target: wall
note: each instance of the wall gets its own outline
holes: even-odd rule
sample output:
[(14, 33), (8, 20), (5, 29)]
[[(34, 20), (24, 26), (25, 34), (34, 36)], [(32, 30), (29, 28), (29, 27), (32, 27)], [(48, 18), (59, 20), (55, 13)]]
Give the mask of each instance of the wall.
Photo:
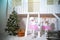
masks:
[(47, 0), (40, 0), (40, 12), (43, 13), (60, 13), (60, 7), (59, 9), (60, 5), (47, 5)]
[[(60, 13), (60, 5), (56, 4), (56, 0), (54, 1), (55, 4), (49, 5), (47, 4), (47, 0), (38, 0), (37, 2), (36, 0), (32, 0), (37, 3), (34, 3), (34, 5), (33, 5), (34, 7), (33, 7), (35, 9), (34, 12), (40, 12), (40, 13)], [(28, 12), (28, 0), (25, 1), (25, 0), (22, 0), (22, 6), (19, 7), (19, 10), (20, 10), (19, 15), (20, 13), (23, 13), (23, 14)], [(39, 8), (39, 7), (41, 7)], [(40, 2), (39, 1), (40, 1)], [(40, 4), (39, 4), (40, 3)], [(18, 9), (18, 8), (17, 9)]]
[(6, 27), (6, 6), (7, 0), (0, 0), (0, 40), (3, 40), (5, 31), (4, 32), (4, 28)]
[(0, 26), (1, 30), (0, 28), (0, 33), (3, 33), (4, 31), (4, 30), (6, 23), (6, 6), (7, 0), (0, 0)]

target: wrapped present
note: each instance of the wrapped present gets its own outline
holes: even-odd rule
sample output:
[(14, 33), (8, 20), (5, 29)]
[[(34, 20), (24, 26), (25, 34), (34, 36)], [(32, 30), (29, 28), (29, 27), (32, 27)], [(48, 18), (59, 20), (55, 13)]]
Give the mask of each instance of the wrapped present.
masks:
[(26, 30), (22, 29), (20, 31), (19, 30), (17, 35), (20, 37), (23, 37), (25, 35), (25, 31)]

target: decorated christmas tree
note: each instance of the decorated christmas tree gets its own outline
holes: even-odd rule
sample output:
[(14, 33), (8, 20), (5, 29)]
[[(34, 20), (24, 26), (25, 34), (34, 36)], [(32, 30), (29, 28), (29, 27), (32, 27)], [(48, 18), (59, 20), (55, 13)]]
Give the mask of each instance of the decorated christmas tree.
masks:
[(20, 27), (18, 25), (18, 21), (17, 14), (14, 10), (11, 15), (10, 13), (10, 17), (9, 17), (7, 22), (7, 26), (5, 30), (6, 31), (7, 31), (9, 35), (17, 35), (18, 31), (18, 30)]

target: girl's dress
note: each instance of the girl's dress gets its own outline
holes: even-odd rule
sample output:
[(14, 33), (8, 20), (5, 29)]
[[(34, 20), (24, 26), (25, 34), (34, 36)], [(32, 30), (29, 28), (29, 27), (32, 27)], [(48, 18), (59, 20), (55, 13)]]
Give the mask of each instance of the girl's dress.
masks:
[(38, 25), (34, 24), (35, 25), (30, 24), (32, 25), (29, 25), (29, 27), (32, 31), (33, 30), (37, 31), (38, 29)]
[(42, 26), (43, 31), (44, 30), (49, 30), (47, 31), (52, 30), (50, 26)]

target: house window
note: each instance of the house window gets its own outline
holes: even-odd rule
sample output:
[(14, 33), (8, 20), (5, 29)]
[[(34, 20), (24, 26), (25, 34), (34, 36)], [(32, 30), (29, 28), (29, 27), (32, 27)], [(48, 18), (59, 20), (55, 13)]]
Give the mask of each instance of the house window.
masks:
[(22, 4), (22, 0), (12, 0), (12, 3), (13, 7), (17, 6)]
[(40, 6), (40, 0), (28, 0), (28, 12), (39, 12)]
[(50, 5), (52, 5), (54, 1), (52, 0), (47, 0), (47, 4)]
[(33, 12), (33, 0), (28, 0), (28, 12)]
[(60, 0), (47, 0), (47, 4), (50, 5), (59, 5), (60, 4)]

